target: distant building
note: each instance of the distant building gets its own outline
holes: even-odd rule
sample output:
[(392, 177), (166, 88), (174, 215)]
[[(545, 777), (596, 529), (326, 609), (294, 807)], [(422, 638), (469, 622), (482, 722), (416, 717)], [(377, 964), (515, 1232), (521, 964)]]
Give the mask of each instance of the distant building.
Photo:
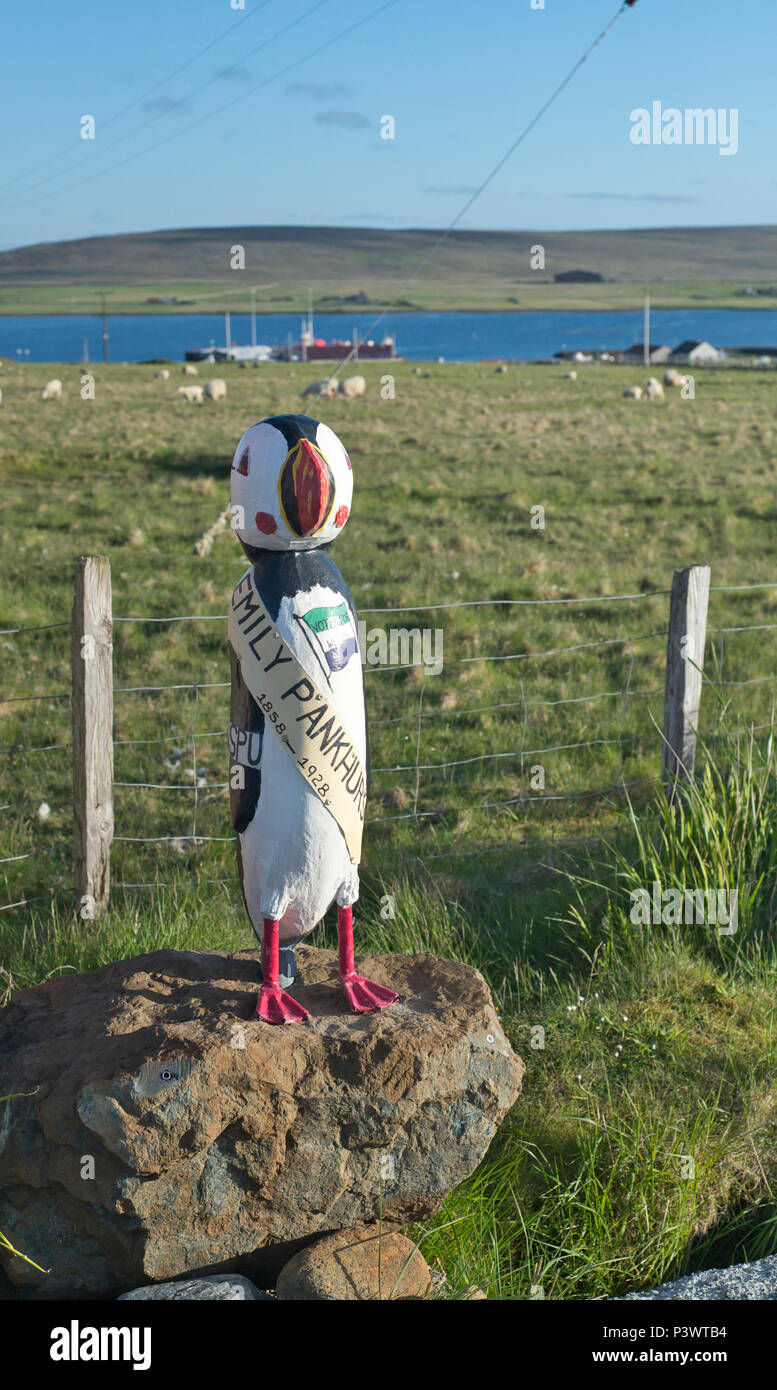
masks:
[(554, 283), (599, 283), (603, 282), (603, 276), (598, 272), (576, 269), (558, 273), (554, 275)]
[[(668, 361), (672, 351), (668, 345), (657, 344), (649, 349), (649, 362), (657, 364), (662, 364)], [(645, 362), (644, 343), (636, 342), (622, 354), (622, 361), (627, 362), (636, 361)]]
[(720, 350), (704, 340), (685, 340), (672, 351), (668, 360), (674, 363), (681, 363), (691, 365), (700, 365), (719, 361), (721, 356)]

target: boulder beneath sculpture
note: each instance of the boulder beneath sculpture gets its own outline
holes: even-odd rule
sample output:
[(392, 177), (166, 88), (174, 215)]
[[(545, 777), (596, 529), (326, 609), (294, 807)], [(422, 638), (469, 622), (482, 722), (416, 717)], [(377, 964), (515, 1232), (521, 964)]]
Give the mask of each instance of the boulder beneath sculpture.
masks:
[(158, 951), (83, 974), (63, 976), (18, 993), (0, 1014), (0, 1096), (13, 1096), (0, 1107), (0, 1231), (46, 1273), (3, 1251), (4, 1265), (13, 1283), (32, 1297), (112, 1296), (141, 1284), (199, 1274), (240, 1271), (267, 1288), (290, 1257), (322, 1235), (381, 1220), (397, 1228), (433, 1215), (449, 1192), (476, 1168), (519, 1091), (524, 1068), (502, 1033), (487, 986), (472, 966), (426, 955), (359, 958), (372, 979), (398, 989), (402, 1001), (384, 1012), (355, 1016), (344, 1010), (335, 952), (302, 945), (298, 950), (299, 976), (294, 994), (311, 1014), (307, 1023), (271, 1029), (255, 1018), (259, 954)]

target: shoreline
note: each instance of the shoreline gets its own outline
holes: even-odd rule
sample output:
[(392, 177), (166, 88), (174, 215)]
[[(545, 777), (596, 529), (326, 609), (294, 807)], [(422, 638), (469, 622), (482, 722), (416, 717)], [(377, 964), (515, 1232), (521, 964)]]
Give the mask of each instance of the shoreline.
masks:
[[(417, 307), (391, 308), (383, 311), (378, 305), (364, 306), (351, 310), (313, 308), (317, 316), (337, 316), (353, 319), (354, 314), (369, 314), (370, 308), (385, 315), (422, 315), (437, 316), (447, 314), (495, 315), (594, 314), (629, 315), (643, 311), (642, 301), (631, 307), (522, 308), (517, 306), (502, 308), (472, 308), (428, 309)], [(665, 306), (651, 301), (651, 313), (692, 312), (777, 312), (777, 297), (772, 304), (759, 304), (675, 303)], [(208, 317), (223, 318), (224, 310), (181, 307), (171, 305), (163, 307), (108, 310), (108, 319), (130, 317)], [(30, 309), (18, 313), (0, 307), (0, 318), (102, 318), (101, 311)], [(256, 319), (286, 316), (300, 317), (299, 310), (293, 309), (261, 310), (257, 308)], [(229, 309), (232, 318), (251, 318), (251, 310)]]

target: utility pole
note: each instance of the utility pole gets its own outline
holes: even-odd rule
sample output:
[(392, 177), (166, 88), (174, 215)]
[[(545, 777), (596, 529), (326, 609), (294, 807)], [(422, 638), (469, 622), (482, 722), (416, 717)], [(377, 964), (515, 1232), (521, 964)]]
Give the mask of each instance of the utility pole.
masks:
[(108, 348), (109, 340), (107, 321), (106, 293), (102, 291), (101, 296), (102, 330), (103, 358), (103, 362), (107, 364), (109, 360)]

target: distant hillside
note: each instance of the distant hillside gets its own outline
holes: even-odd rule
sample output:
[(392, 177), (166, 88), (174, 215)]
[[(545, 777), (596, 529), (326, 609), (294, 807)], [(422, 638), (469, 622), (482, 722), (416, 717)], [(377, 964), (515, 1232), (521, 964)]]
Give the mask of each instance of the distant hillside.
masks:
[[(50, 285), (175, 284), (235, 281), (228, 262), (231, 245), (245, 246), (246, 272), (252, 279), (315, 286), (318, 292), (328, 281), (368, 292), (377, 282), (401, 284), (433, 246), (440, 231), (255, 226), (251, 227), (179, 229), (43, 243), (0, 253), (0, 289)], [(722, 227), (580, 232), (453, 232), (435, 253), (422, 278), (446, 283), (535, 282), (544, 275), (529, 267), (529, 248), (539, 242), (546, 249), (546, 277), (576, 269), (598, 272), (607, 280), (637, 281), (764, 280), (777, 279), (777, 227)]]

